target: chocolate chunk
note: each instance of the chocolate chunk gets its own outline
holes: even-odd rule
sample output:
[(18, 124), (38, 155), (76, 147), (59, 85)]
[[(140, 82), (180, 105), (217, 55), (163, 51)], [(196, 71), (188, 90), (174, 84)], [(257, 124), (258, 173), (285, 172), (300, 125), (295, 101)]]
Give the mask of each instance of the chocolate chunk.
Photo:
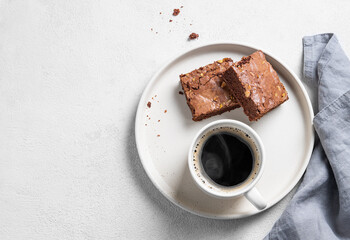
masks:
[(148, 108), (151, 108), (151, 102), (148, 102), (147, 105)]

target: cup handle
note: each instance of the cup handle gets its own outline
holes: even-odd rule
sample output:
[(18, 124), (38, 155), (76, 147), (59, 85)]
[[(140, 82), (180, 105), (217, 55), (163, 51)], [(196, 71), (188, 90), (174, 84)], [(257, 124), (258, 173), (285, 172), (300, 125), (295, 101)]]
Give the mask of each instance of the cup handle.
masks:
[(266, 201), (265, 201), (259, 192), (254, 186), (252, 189), (244, 194), (247, 199), (259, 210), (263, 210), (267, 205)]

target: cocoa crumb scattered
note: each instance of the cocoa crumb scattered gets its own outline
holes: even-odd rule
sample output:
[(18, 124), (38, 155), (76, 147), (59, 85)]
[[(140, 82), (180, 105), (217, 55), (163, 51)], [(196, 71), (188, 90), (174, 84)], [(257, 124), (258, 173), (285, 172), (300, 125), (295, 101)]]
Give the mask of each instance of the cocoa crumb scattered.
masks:
[(199, 34), (193, 33), (192, 32), (189, 36), (190, 41), (191, 40), (196, 39), (199, 37)]
[(160, 120), (157, 121), (160, 122)]
[(151, 28), (151, 31), (153, 31), (153, 28)]
[(183, 6), (179, 7), (182, 8), (183, 8)]
[(157, 136), (158, 137), (160, 137), (159, 133)]
[(144, 125), (147, 126), (147, 124)]
[(162, 14), (162, 12), (158, 13), (161, 14)]
[(173, 16), (175, 16), (179, 15), (180, 11), (179, 9), (174, 9), (173, 12)]
[(169, 22), (170, 22), (174, 21), (170, 19)]
[(167, 110), (164, 110), (164, 113), (167, 113)]
[(181, 95), (185, 94), (181, 91), (179, 91), (179, 94)]
[(151, 108), (151, 102), (148, 102), (147, 104), (148, 108)]
[(157, 97), (157, 93), (156, 95), (153, 97)]

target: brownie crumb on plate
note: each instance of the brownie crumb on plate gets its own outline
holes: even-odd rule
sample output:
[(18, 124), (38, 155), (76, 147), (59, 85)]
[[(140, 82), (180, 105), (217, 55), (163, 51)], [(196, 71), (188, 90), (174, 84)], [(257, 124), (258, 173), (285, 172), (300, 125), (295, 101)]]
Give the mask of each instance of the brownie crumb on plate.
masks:
[(181, 95), (185, 94), (181, 91), (179, 91), (179, 94)]
[(148, 102), (147, 105), (148, 108), (151, 108), (151, 102)]

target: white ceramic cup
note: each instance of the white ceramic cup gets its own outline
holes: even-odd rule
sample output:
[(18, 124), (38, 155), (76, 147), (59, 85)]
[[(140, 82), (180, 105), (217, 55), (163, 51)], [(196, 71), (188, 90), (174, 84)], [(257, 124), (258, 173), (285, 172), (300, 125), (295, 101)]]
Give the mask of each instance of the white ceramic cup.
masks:
[[(265, 153), (263, 144), (260, 138), (252, 128), (240, 121), (226, 119), (228, 120), (220, 120), (212, 122), (207, 125), (200, 130), (195, 137), (190, 147), (188, 158), (188, 165), (192, 177), (199, 187), (205, 192), (213, 196), (220, 198), (233, 198), (244, 195), (257, 209), (261, 210), (266, 208), (267, 204), (255, 186), (261, 177), (263, 172), (265, 157)], [(252, 170), (248, 177), (240, 184), (228, 187), (220, 185), (213, 181), (206, 173), (201, 162), (201, 150), (208, 138), (213, 134), (220, 132), (229, 132), (241, 139), (249, 146), (253, 156), (253, 165)]]

